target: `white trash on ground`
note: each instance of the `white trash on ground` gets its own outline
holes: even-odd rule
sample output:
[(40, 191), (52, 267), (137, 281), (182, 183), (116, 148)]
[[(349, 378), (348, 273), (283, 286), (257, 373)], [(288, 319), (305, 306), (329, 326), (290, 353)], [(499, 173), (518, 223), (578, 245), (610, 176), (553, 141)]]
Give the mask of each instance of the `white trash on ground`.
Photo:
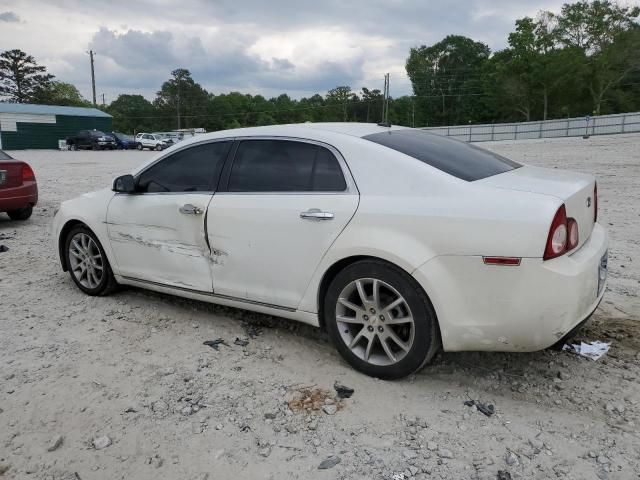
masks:
[(577, 354), (591, 359), (595, 361), (600, 358), (608, 352), (611, 343), (607, 343), (599, 341), (595, 341), (587, 343), (583, 342), (579, 344), (571, 344), (573, 345), (566, 344), (563, 346), (563, 350), (571, 351)]

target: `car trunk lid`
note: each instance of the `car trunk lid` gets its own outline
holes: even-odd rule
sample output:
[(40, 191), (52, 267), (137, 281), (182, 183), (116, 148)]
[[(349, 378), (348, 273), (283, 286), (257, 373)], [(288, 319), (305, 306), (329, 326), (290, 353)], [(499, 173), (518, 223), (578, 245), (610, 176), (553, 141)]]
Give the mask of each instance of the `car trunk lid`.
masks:
[(22, 168), (24, 164), (23, 162), (12, 160), (0, 160), (0, 189), (12, 188), (21, 186), (23, 182), (22, 177)]
[[(590, 236), (595, 220), (595, 200), (594, 196), (595, 178), (591, 175), (568, 171), (528, 166), (523, 166), (516, 169), (497, 175), (479, 180), (474, 183), (498, 188), (536, 193), (557, 197), (564, 202), (567, 216), (573, 218), (577, 221), (579, 230), (579, 238), (578, 247), (582, 245)], [(553, 221), (550, 217), (549, 222)]]

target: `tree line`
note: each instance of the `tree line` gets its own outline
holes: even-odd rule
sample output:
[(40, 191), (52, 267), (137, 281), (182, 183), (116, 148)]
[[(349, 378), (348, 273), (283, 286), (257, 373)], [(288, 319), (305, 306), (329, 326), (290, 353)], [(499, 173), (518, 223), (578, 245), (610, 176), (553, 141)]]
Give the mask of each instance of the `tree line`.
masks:
[[(412, 85), (413, 94), (388, 99), (388, 118), (391, 123), (408, 126), (429, 126), (535, 120), (562, 117), (640, 111), (640, 7), (629, 7), (607, 0), (566, 3), (558, 13), (542, 11), (535, 18), (525, 17), (517, 20), (504, 49), (494, 52), (485, 44), (463, 36), (451, 35), (432, 45), (412, 48), (406, 61), (406, 70)], [(326, 93), (294, 100), (286, 94), (271, 98), (235, 92), (215, 95), (203, 88), (186, 68), (179, 68), (163, 83), (152, 102), (141, 95), (123, 94), (102, 109), (114, 116), (114, 128), (123, 132), (156, 131), (201, 127), (209, 131), (231, 128), (287, 123), (335, 121), (382, 122), (383, 96), (381, 90), (364, 87), (354, 92), (350, 86), (337, 86)], [(79, 106), (90, 106), (73, 85), (58, 81), (30, 56), (18, 49), (0, 53), (0, 96), (4, 101)]]

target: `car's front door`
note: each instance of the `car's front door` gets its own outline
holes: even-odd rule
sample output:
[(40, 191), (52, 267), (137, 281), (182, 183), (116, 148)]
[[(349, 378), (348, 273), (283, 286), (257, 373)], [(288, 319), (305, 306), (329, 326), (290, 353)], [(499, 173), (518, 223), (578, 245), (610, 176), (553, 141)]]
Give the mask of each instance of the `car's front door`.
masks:
[(316, 267), (325, 253), (351, 219), (357, 208), (359, 196), (344, 161), (335, 150), (324, 145), (297, 140), (277, 139), (247, 139), (239, 142), (232, 164), (226, 167), (221, 182), (221, 190), (212, 198), (207, 217), (207, 231), (212, 253), (212, 273), (214, 293), (288, 308), (297, 308)]
[(205, 221), (207, 208), (217, 185), (221, 170), (231, 145), (230, 140), (193, 145), (174, 153), (145, 169), (136, 179), (138, 192), (131, 194), (117, 193), (110, 202), (107, 214), (109, 238), (120, 274), (131, 279), (139, 279), (176, 287), (211, 293), (210, 251), (205, 232)]

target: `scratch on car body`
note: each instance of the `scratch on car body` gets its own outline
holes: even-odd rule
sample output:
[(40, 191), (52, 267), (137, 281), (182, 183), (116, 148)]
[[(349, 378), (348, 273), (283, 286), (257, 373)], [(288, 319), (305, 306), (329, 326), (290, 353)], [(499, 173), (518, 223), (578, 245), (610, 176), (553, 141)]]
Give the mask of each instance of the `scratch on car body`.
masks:
[(152, 225), (132, 223), (118, 223), (114, 222), (104, 221), (103, 223), (107, 225), (117, 226), (134, 227), (158, 229), (173, 231), (177, 230), (173, 227), (166, 226), (160, 225)]
[(211, 251), (210, 260), (212, 264), (217, 265), (223, 266), (224, 265), (225, 257), (228, 257), (228, 253), (222, 250), (215, 248), (214, 247)]
[(117, 232), (117, 237), (112, 236), (111, 240), (115, 241), (136, 243), (144, 246), (161, 250), (165, 250), (169, 252), (192, 257), (203, 257), (199, 247), (176, 241), (166, 240), (159, 240), (145, 239), (141, 237), (121, 232)]

